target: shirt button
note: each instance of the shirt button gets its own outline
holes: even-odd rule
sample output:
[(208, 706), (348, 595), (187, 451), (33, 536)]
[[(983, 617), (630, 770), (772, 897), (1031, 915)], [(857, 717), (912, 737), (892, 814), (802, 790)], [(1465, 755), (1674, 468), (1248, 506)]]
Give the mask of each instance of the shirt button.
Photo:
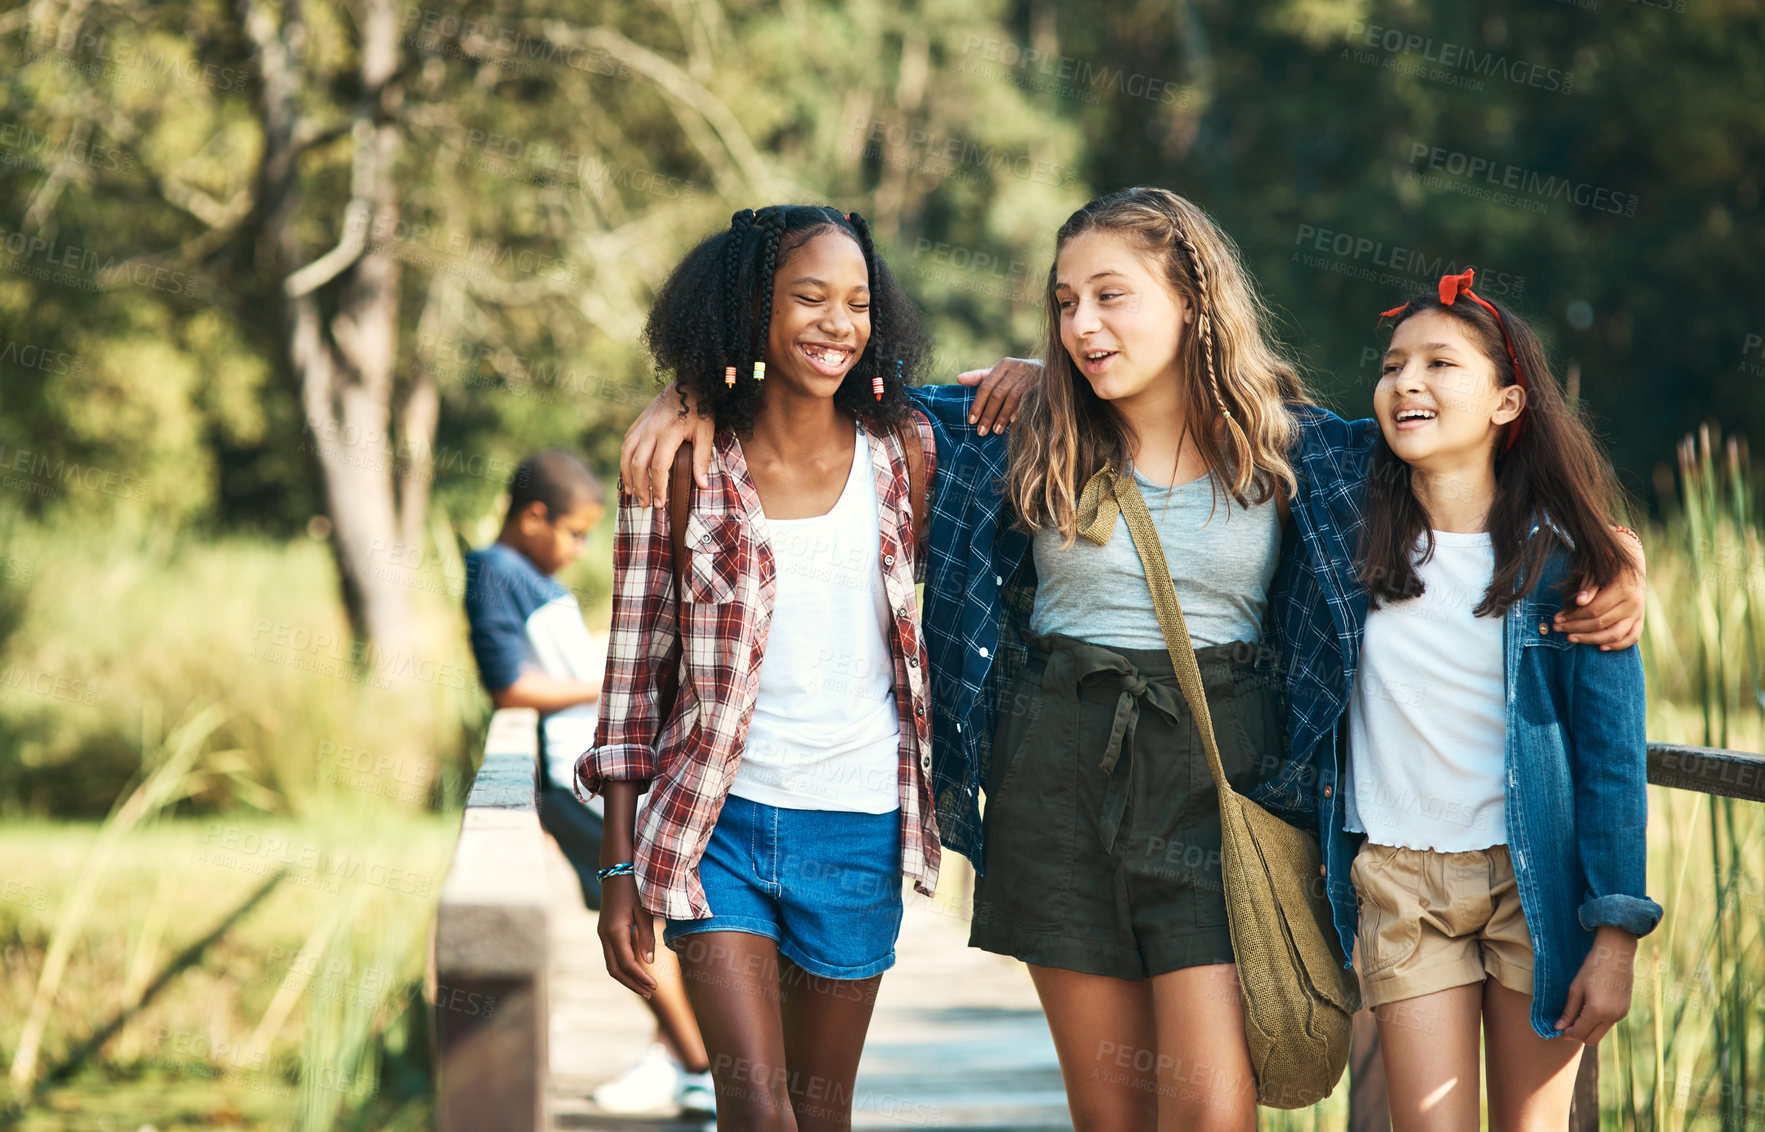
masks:
[(978, 655), (983, 658), (989, 658), (989, 652), (986, 647), (978, 647)]
[(1549, 630), (1546, 622), (1541, 621), (1539, 625), (1539, 635), (1548, 635)]
[(1001, 576), (995, 574), (995, 585), (1002, 585), (1003, 580)]
[(895, 559), (892, 554), (885, 554), (883, 557), (883, 562), (885, 566), (893, 566)]
[(1327, 799), (1331, 798), (1333, 795), (1333, 788), (1327, 785), (1323, 790), (1323, 797)]
[(1320, 863), (1320, 876), (1327, 877), (1327, 866)]
[(923, 705), (917, 704), (915, 706), (915, 712), (916, 716), (923, 717), (924, 715), (924, 709)]
[(913, 668), (917, 668), (918, 664), (918, 658), (915, 656), (908, 656), (908, 665)]

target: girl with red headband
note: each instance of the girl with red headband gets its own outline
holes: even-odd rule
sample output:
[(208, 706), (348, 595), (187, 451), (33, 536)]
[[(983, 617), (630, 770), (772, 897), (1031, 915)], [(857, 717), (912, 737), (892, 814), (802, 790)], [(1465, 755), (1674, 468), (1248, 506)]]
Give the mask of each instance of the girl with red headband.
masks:
[(1479, 1126), (1478, 1035), (1487, 1049), (1489, 1126), (1559, 1128), (1566, 1123), (1579, 1059), (1629, 1008), (1636, 939), (1654, 928), (1663, 910), (1645, 895), (1646, 784), (1643, 669), (1636, 647), (1607, 651), (1576, 647), (1552, 627), (1553, 617), (1578, 587), (1613, 583), (1628, 563), (1608, 507), (1619, 496), (1612, 470), (1551, 376), (1539, 341), (1519, 319), (1475, 294), (1468, 270), (1383, 315), (1397, 319), (1374, 398), (1379, 427), (1360, 542), (1359, 577), (1369, 599), (1348, 715), (1349, 757), (1342, 827), (1365, 837), (1349, 873), (1361, 901), (1357, 956), (1365, 1000), (1378, 1017), (1394, 1130), (1474, 1130)]

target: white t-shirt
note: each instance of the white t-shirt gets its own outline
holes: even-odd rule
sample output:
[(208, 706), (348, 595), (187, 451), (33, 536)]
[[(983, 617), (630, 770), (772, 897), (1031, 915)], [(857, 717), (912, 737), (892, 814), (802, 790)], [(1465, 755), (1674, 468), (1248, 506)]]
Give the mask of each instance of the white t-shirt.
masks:
[(881, 570), (880, 522), (868, 445), (862, 432), (857, 432), (851, 472), (833, 509), (818, 518), (767, 520), (776, 567), (775, 596), (755, 706), (731, 794), (781, 808), (887, 813), (898, 808), (899, 729), (893, 659), (887, 641), (890, 613)]
[(1503, 618), (1472, 616), (1493, 576), (1494, 552), (1488, 533), (1435, 532), (1433, 557), (1416, 568), (1426, 590), (1418, 598), (1384, 604), (1366, 617), (1360, 665), (1349, 704), (1349, 755), (1346, 829), (1365, 832), (1374, 844), (1453, 853), (1505, 844), (1505, 698)]

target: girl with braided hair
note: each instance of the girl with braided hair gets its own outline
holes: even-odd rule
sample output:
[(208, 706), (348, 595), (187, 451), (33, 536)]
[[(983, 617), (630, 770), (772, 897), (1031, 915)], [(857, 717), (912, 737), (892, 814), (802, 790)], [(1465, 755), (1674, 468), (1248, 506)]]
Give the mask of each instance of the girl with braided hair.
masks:
[(661, 516), (622, 493), (614, 555), (614, 598), (607, 673), (595, 744), (577, 763), (577, 795), (606, 795), (600, 935), (609, 972), (641, 995), (653, 990), (653, 916), (663, 917), (710, 1057), (719, 1120), (728, 1128), (849, 1129), (853, 1081), (882, 972), (893, 964), (906, 878), (929, 897), (936, 885), (940, 848), (931, 789), (927, 666), (914, 589), (920, 562), (914, 534), (936, 461), (928, 424), (908, 409), (902, 386), (919, 378), (928, 351), (914, 310), (876, 254), (864, 218), (825, 207), (779, 206), (741, 212), (684, 258), (659, 292), (644, 332), (655, 361), (716, 423), (711, 460), (701, 487), (680, 460)]

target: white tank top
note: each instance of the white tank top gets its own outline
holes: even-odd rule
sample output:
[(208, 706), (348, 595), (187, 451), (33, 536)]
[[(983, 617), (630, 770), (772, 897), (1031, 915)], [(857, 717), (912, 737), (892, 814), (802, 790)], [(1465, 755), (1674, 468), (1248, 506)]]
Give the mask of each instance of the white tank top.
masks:
[(838, 501), (828, 513), (812, 518), (767, 520), (776, 567), (776, 591), (755, 706), (731, 794), (776, 807), (883, 814), (898, 809), (899, 729), (893, 659), (887, 644), (889, 609), (880, 567), (880, 523), (867, 437), (857, 429), (851, 470)]
[(1493, 577), (1494, 553), (1489, 534), (1434, 531), (1434, 555), (1416, 568), (1426, 592), (1415, 598), (1386, 603), (1366, 616), (1360, 665), (1350, 700), (1346, 829), (1365, 832), (1374, 844), (1441, 852), (1470, 851), (1506, 843), (1504, 618), (1472, 616)]

